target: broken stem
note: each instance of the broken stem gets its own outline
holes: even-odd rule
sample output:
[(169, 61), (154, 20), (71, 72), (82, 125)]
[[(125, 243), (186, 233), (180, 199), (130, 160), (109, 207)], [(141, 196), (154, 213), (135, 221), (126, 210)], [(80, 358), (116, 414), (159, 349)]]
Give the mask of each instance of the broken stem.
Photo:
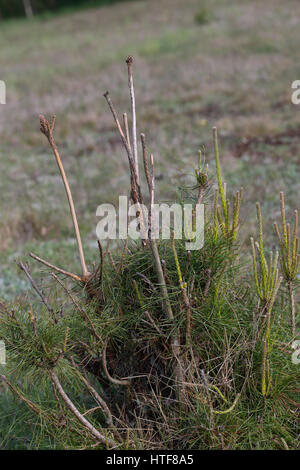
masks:
[(107, 346), (107, 340), (103, 350), (102, 357), (102, 363), (105, 374), (108, 380), (112, 383), (118, 385), (126, 386), (130, 385), (130, 381), (123, 379), (121, 380), (113, 378), (110, 374), (107, 368), (106, 352)]
[(49, 373), (56, 388), (59, 394), (69, 409), (81, 424), (92, 434), (93, 438), (102, 443), (111, 447), (115, 447), (116, 443), (111, 439), (107, 438), (96, 429), (80, 412), (75, 406), (63, 389), (57, 376), (53, 370), (50, 370)]
[(94, 335), (102, 344), (102, 340), (101, 338), (98, 334), (92, 321), (87, 313), (80, 305), (75, 299), (74, 297), (69, 290), (57, 276), (53, 273), (51, 273), (52, 277), (58, 282), (67, 294), (71, 300), (74, 305), (81, 314), (88, 322), (90, 325)]
[(137, 181), (138, 186), (139, 184), (139, 172), (138, 161), (137, 140), (136, 117), (135, 95), (133, 81), (132, 66), (133, 60), (132, 56), (129, 56), (126, 61), (128, 68), (128, 81), (130, 92), (131, 103), (132, 117), (132, 130), (133, 152), (133, 158), (136, 171)]
[[(28, 268), (21, 262), (17, 262), (18, 267), (23, 271), (29, 280), (33, 288), (40, 298), (50, 314), (53, 315), (54, 315), (54, 313), (53, 309), (49, 306), (45, 297), (42, 292), (38, 287), (35, 281), (32, 277), (30, 273)], [(57, 320), (55, 317), (55, 322), (57, 322)]]
[(113, 420), (111, 412), (108, 406), (104, 400), (90, 383), (87, 378), (83, 375), (79, 369), (79, 366), (77, 365), (72, 356), (71, 361), (71, 362), (74, 368), (77, 372), (81, 380), (82, 380), (86, 387), (94, 398), (96, 402), (97, 402), (99, 406), (105, 414), (107, 418), (107, 423), (111, 428), (113, 425)]
[(53, 136), (53, 132), (56, 118), (57, 117), (53, 116), (51, 124), (46, 120), (44, 116), (40, 115), (41, 131), (47, 138), (51, 147), (61, 174), (67, 197), (70, 209), (72, 219), (76, 236), (80, 261), (82, 269), (82, 273), (83, 279), (87, 279), (90, 274), (86, 266), (82, 243), (78, 223), (76, 213), (71, 191), (59, 153), (55, 142)]
[(123, 121), (124, 125), (125, 133), (126, 138), (128, 147), (131, 149), (130, 139), (129, 132), (128, 122), (127, 113), (123, 113)]
[(29, 256), (48, 267), (56, 271), (73, 279), (77, 281), (83, 282), (82, 281), (83, 279), (79, 276), (75, 274), (71, 273), (52, 264), (33, 254), (34, 253), (29, 253)]

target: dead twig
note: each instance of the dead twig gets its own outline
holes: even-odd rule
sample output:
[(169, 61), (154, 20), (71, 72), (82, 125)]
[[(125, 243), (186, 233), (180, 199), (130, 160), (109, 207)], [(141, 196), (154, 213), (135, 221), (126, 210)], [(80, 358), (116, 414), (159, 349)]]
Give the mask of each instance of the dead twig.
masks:
[(123, 121), (125, 132), (125, 134), (128, 146), (130, 149), (131, 151), (131, 148), (129, 132), (128, 120), (127, 113), (123, 113)]
[(5, 382), (14, 394), (22, 401), (33, 411), (37, 414), (41, 415), (45, 414), (44, 411), (35, 404), (28, 399), (9, 381), (5, 375), (0, 375), (0, 379)]
[(64, 270), (44, 260), (36, 255), (32, 254), (34, 253), (29, 253), (29, 256), (48, 267), (60, 273), (77, 281), (82, 282), (84, 282), (83, 281), (82, 277)]
[(81, 239), (77, 218), (74, 204), (71, 191), (59, 153), (53, 136), (54, 127), (55, 127), (56, 116), (53, 116), (50, 124), (43, 115), (40, 115), (40, 119), (41, 131), (47, 138), (56, 160), (63, 182), (67, 196), (76, 237), (81, 265), (82, 269), (82, 279), (85, 280), (89, 277), (90, 273), (87, 269)]
[(110, 374), (107, 368), (106, 352), (107, 346), (107, 340), (103, 349), (102, 356), (102, 363), (105, 374), (108, 380), (114, 384), (119, 385), (126, 386), (130, 385), (130, 381), (129, 380), (121, 379), (121, 380), (113, 378)]
[(139, 218), (141, 238), (142, 238), (142, 245), (145, 246), (148, 244), (144, 218), (144, 214), (141, 207), (143, 204), (143, 199), (140, 187), (139, 180), (138, 155), (137, 150), (136, 122), (135, 99), (132, 74), (132, 64), (133, 60), (132, 57), (128, 57), (126, 61), (128, 68), (128, 77), (131, 101), (132, 117), (132, 129), (133, 149), (131, 148), (129, 134), (127, 117), (126, 112), (123, 116), (125, 130), (125, 134), (121, 125), (116, 111), (112, 102), (108, 90), (104, 95), (112, 114), (128, 157), (131, 180), (131, 198), (133, 203), (137, 205), (137, 217)]
[(54, 384), (59, 394), (65, 403), (67, 407), (73, 414), (82, 425), (89, 431), (93, 438), (102, 443), (112, 448), (116, 447), (116, 442), (100, 433), (79, 411), (74, 404), (70, 399), (64, 390), (57, 376), (53, 370), (50, 370), (49, 373)]
[(143, 155), (144, 170), (148, 186), (148, 188), (151, 188), (151, 181), (148, 163), (147, 151), (145, 134), (141, 133), (143, 134), (140, 135), (141, 139)]
[(55, 322), (57, 323), (57, 319), (55, 316), (53, 309), (49, 306), (47, 301), (45, 297), (41, 291), (32, 277), (29, 271), (29, 268), (26, 266), (21, 262), (17, 262), (18, 267), (23, 271), (29, 280), (33, 288), (40, 298), (50, 314), (52, 315)]
[(127, 153), (129, 164), (131, 179), (131, 198), (134, 204), (136, 204), (138, 209), (137, 212), (137, 217), (139, 218), (141, 234), (142, 234), (142, 241), (143, 245), (146, 245), (145, 229), (144, 216), (143, 212), (140, 206), (143, 203), (140, 188), (138, 182), (137, 171), (132, 152), (131, 148), (123, 131), (119, 120), (113, 104), (108, 91), (103, 95), (106, 100), (111, 111), (122, 141)]
[(77, 365), (72, 356), (71, 361), (71, 362), (74, 368), (82, 381), (102, 410), (106, 416), (107, 418), (107, 423), (111, 428), (113, 425), (113, 420), (111, 412), (108, 406), (104, 400), (98, 393), (90, 383), (87, 378), (87, 377), (82, 374), (79, 369), (79, 366)]
[(98, 334), (96, 330), (92, 321), (87, 313), (80, 305), (75, 299), (74, 297), (69, 290), (57, 276), (53, 273), (51, 273), (52, 277), (58, 282), (65, 291), (71, 300), (74, 305), (81, 314), (88, 322), (90, 325), (94, 335), (102, 344), (103, 342), (102, 338), (98, 335)]
[(151, 288), (154, 293), (156, 291), (156, 287), (154, 285), (147, 276), (146, 277), (143, 273), (137, 272), (136, 275), (143, 279)]
[[(148, 189), (149, 189), (150, 203), (148, 229), (148, 237), (153, 257), (155, 268), (159, 283), (162, 297), (162, 304), (165, 315), (173, 324), (174, 321), (174, 317), (169, 297), (161, 262), (157, 244), (155, 239), (152, 236), (152, 223), (151, 225), (152, 210), (155, 199), (155, 187), (154, 164), (154, 159), (152, 153), (150, 156), (150, 168), (149, 179), (150, 183)], [(179, 400), (180, 400), (185, 390), (181, 388), (184, 381), (183, 365), (180, 359), (180, 347), (179, 334), (177, 331), (172, 334), (171, 343), (171, 350), (174, 361), (175, 361), (174, 376), (178, 393)]]
[(135, 95), (133, 82), (132, 65), (133, 61), (133, 57), (129, 55), (126, 61), (128, 68), (128, 81), (130, 93), (131, 102), (132, 118), (132, 131), (133, 153), (133, 158), (136, 171), (137, 181), (137, 185), (139, 185), (139, 172), (138, 161), (137, 140), (136, 117)]

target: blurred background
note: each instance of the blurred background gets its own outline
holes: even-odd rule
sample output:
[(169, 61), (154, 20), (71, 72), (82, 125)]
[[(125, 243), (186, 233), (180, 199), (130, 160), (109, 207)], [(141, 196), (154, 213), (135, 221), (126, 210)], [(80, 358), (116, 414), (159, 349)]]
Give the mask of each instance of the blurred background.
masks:
[(25, 17), (30, 18), (38, 14), (65, 10), (68, 8), (76, 8), (81, 7), (85, 8), (93, 6), (98, 6), (115, 3), (123, 0), (1, 0), (0, 5), (1, 10), (0, 12), (2, 18), (6, 18)]
[(300, 31), (300, 2), (296, 0), (230, 0), (150, 0), (116, 1), (0, 0), (0, 79), (7, 83), (7, 104), (0, 107), (0, 298), (11, 299), (28, 287), (17, 271), (14, 260), (31, 250), (56, 264), (75, 272), (79, 270), (78, 258), (74, 258), (74, 236), (66, 198), (53, 155), (39, 129), (39, 114), (57, 115), (56, 138), (72, 189), (88, 259), (92, 261), (95, 257), (96, 207), (103, 202), (116, 203), (119, 194), (128, 194), (129, 180), (126, 159), (110, 113), (102, 95), (108, 89), (120, 115), (130, 109), (125, 58), (131, 53), (134, 57), (134, 75), (137, 105), (138, 131), (146, 133), (149, 146), (156, 158), (157, 190), (160, 200), (167, 201), (176, 196), (177, 188), (189, 184), (197, 161), (198, 150), (202, 148), (213, 174), (214, 168), (211, 140), (211, 128), (218, 125), (223, 171), (231, 193), (243, 186), (245, 190), (242, 232), (247, 246), (250, 233), (255, 231), (255, 202), (260, 199), (267, 224), (266, 232), (272, 233), (272, 223), (279, 215), (278, 190), (285, 190), (288, 211), (299, 207), (300, 173), (300, 107), (291, 103), (291, 83), (300, 77), (299, 47)]

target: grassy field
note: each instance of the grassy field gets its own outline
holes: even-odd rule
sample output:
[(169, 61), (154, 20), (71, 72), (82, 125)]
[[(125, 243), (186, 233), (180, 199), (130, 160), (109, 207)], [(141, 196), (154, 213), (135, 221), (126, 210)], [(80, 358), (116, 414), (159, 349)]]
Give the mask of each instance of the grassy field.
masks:
[(0, 187), (1, 191), (0, 246), (0, 289), (2, 297), (9, 298), (22, 290), (25, 284), (17, 278), (13, 260), (32, 249), (59, 262), (62, 256), (73, 270), (79, 264), (72, 257), (74, 240), (66, 201), (53, 158), (39, 129), (38, 113), (57, 114), (56, 136), (71, 183), (87, 250), (93, 251), (95, 244), (96, 207), (103, 202), (115, 202), (119, 193), (126, 193), (128, 187), (127, 162), (102, 95), (108, 88), (119, 110), (129, 110), (126, 70), (123, 60), (129, 53), (135, 56), (135, 77), (138, 111), (139, 132), (145, 131), (162, 176), (157, 188), (162, 200), (168, 200), (178, 186), (185, 183), (195, 164), (199, 148), (204, 148), (208, 163), (211, 157), (211, 127), (215, 125), (219, 128), (225, 177), (232, 191), (242, 184), (246, 189), (243, 217), (247, 224), (247, 240), (255, 212), (253, 203), (258, 199), (263, 203), (263, 211), (270, 220), (278, 215), (278, 189), (286, 191), (288, 208), (297, 207), (299, 191), (300, 113), (296, 106), (290, 103), (291, 82), (300, 76), (300, 67), (297, 59), (300, 4), (297, 0), (239, 1), (162, 0), (130, 2), (41, 20), (7, 22), (0, 26), (1, 54), (0, 62), (1, 78), (7, 83), (7, 105), (1, 107), (0, 123), (1, 133)]
[[(214, 174), (212, 127), (218, 126), (223, 174), (231, 194), (243, 185), (245, 191), (241, 215), (245, 254), (249, 255), (249, 236), (256, 233), (255, 201), (261, 201), (264, 219), (265, 239), (268, 248), (274, 246), (272, 223), (280, 217), (279, 191), (285, 191), (288, 217), (297, 208), (300, 189), (300, 108), (291, 103), (291, 82), (300, 78), (299, 49), (300, 4), (299, 0), (243, 0), (147, 0), (141, 0), (54, 16), (0, 23), (1, 56), (0, 60), (1, 80), (5, 80), (7, 87), (7, 105), (1, 106), (0, 123), (0, 299), (11, 300), (28, 290), (28, 283), (18, 270), (14, 260), (23, 259), (31, 251), (73, 272), (79, 272), (79, 260), (74, 247), (76, 243), (66, 198), (53, 156), (39, 129), (39, 114), (57, 115), (56, 138), (72, 189), (88, 262), (94, 261), (96, 244), (96, 207), (103, 202), (117, 203), (118, 195), (129, 193), (128, 164), (103, 94), (107, 89), (120, 113), (129, 110), (125, 57), (130, 54), (134, 56), (134, 73), (137, 105), (138, 131), (146, 133), (149, 146), (156, 159), (157, 195), (161, 201), (170, 201), (181, 187), (190, 183), (197, 161), (198, 149), (202, 150)], [(21, 422), (12, 399), (6, 397), (0, 404), (5, 429), (9, 429), (12, 422), (21, 430), (8, 443), (5, 433), (0, 444), (9, 448), (30, 447), (31, 431), (27, 422)], [(267, 440), (253, 443), (253, 448), (266, 448), (269, 444)], [(31, 261), (32, 273), (38, 273), (42, 267)], [(41, 437), (43, 449), (51, 445)], [(241, 428), (246, 417), (241, 418)]]

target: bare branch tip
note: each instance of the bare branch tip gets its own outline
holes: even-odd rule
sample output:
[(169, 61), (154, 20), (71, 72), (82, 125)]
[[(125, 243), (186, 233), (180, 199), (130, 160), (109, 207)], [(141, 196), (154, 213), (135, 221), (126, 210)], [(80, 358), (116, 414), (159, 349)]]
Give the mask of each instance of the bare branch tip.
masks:
[(51, 124), (50, 129), (51, 127), (51, 132), (53, 132), (55, 125), (56, 119), (56, 115), (53, 115), (52, 117)]
[(39, 119), (40, 117), (40, 129), (43, 134), (47, 136), (49, 133), (49, 124), (44, 115), (40, 114)]

